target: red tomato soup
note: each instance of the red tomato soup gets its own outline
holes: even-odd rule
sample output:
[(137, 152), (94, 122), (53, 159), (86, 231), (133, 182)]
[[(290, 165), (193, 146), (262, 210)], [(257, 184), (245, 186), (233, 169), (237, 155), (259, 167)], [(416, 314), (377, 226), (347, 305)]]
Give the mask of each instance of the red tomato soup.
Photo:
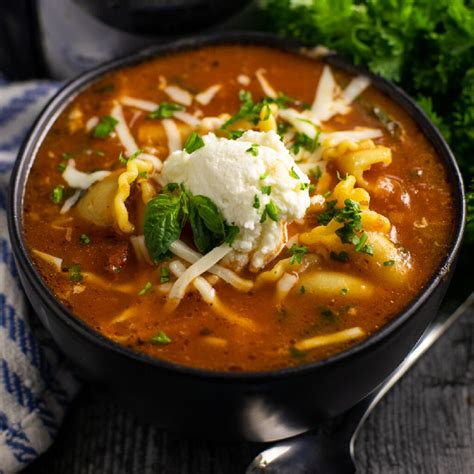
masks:
[(362, 77), (352, 77), (316, 59), (259, 46), (224, 45), (171, 54), (111, 72), (80, 93), (63, 111), (41, 144), (27, 183), (23, 217), (25, 237), (35, 266), (58, 299), (90, 327), (119, 344), (154, 357), (194, 367), (225, 371), (254, 371), (281, 368), (326, 358), (367, 338), (407, 306), (426, 283), (446, 254), (453, 227), (453, 198), (444, 168), (429, 142), (408, 114)]

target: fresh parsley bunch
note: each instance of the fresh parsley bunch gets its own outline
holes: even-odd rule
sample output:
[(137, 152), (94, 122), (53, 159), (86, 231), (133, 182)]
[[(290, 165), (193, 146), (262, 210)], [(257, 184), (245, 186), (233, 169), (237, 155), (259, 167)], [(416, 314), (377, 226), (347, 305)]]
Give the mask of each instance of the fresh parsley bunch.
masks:
[[(350, 57), (357, 63), (366, 64), (373, 72), (396, 82), (417, 99), (422, 108), (428, 113), (453, 148), (467, 183), (474, 175), (474, 0), (263, 0), (263, 8), (273, 29), (282, 34), (294, 37), (309, 45), (322, 44)], [(471, 189), (467, 238), (474, 243), (474, 185)]]

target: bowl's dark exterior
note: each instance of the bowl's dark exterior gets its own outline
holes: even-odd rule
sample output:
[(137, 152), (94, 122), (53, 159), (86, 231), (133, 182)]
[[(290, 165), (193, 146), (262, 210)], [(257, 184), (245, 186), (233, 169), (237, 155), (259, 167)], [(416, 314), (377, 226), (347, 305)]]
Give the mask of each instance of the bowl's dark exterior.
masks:
[[(191, 435), (213, 438), (243, 438), (255, 441), (269, 441), (295, 435), (313, 427), (322, 419), (334, 416), (349, 408), (376, 388), (407, 355), (436, 313), (448, 285), (462, 235), (465, 217), (463, 185), (454, 157), (436, 128), (408, 96), (391, 83), (372, 76), (373, 83), (403, 107), (416, 121), (443, 160), (453, 189), (456, 206), (452, 242), (437, 272), (416, 299), (401, 313), (370, 338), (346, 351), (326, 360), (293, 368), (261, 373), (224, 373), (193, 369), (150, 358), (122, 347), (94, 332), (58, 302), (44, 283), (32, 264), (22, 236), (22, 206), (25, 183), (37, 149), (47, 131), (66, 104), (92, 81), (107, 71), (164, 53), (206, 45), (223, 43), (262, 44), (297, 51), (298, 45), (269, 35), (242, 33), (229, 33), (189, 39), (151, 49), (110, 63), (84, 74), (64, 87), (45, 109), (33, 128), (21, 151), (12, 177), (9, 207), (9, 230), (20, 277), (34, 309), (65, 355), (72, 360), (86, 379), (103, 386), (126, 401), (127, 406), (149, 420)], [(369, 74), (339, 57), (333, 56), (325, 60), (351, 72)]]

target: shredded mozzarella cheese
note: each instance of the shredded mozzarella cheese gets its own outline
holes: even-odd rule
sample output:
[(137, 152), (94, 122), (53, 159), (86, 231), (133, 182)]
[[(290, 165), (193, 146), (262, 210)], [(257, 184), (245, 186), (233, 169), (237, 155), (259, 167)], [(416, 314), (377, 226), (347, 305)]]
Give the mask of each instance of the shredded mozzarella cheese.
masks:
[(168, 86), (164, 88), (164, 92), (175, 102), (186, 106), (190, 106), (192, 102), (193, 97), (188, 91), (177, 86)]
[(277, 93), (266, 78), (265, 76), (266, 70), (262, 68), (261, 68), (257, 70), (255, 74), (265, 95), (272, 98), (277, 98)]
[(174, 120), (170, 119), (163, 119), (162, 124), (166, 133), (168, 142), (168, 151), (170, 154), (174, 151), (182, 149), (182, 142), (180, 132)]
[(103, 179), (110, 174), (110, 171), (97, 171), (92, 173), (88, 173), (82, 172), (76, 169), (75, 160), (73, 159), (68, 160), (66, 168), (62, 175), (63, 178), (71, 188), (80, 189), (84, 190), (89, 188), (94, 183)]
[(205, 90), (195, 96), (195, 100), (201, 104), (204, 105), (208, 105), (213, 99), (217, 93), (218, 93), (222, 86), (220, 84), (216, 84), (212, 86), (211, 86)]

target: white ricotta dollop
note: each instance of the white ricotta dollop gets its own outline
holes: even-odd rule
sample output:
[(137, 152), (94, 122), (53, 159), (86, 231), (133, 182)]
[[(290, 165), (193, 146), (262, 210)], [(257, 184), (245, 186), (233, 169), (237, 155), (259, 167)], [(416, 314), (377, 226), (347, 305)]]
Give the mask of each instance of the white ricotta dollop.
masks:
[[(231, 247), (238, 253), (233, 255), (234, 260), (242, 265), (250, 259), (250, 269), (255, 270), (260, 269), (279, 253), (287, 240), (286, 225), (297, 219), (302, 218), (310, 204), (308, 187), (309, 179), (297, 165), (275, 131), (263, 132), (247, 131), (237, 140), (218, 138), (211, 133), (203, 137), (204, 146), (190, 154), (183, 150), (173, 152), (165, 162), (162, 171), (163, 181), (181, 183), (193, 194), (207, 196), (216, 204), (228, 224), (238, 226), (241, 230)], [(262, 215), (271, 200), (279, 210), (279, 219), (277, 223), (268, 217), (262, 222)]]

